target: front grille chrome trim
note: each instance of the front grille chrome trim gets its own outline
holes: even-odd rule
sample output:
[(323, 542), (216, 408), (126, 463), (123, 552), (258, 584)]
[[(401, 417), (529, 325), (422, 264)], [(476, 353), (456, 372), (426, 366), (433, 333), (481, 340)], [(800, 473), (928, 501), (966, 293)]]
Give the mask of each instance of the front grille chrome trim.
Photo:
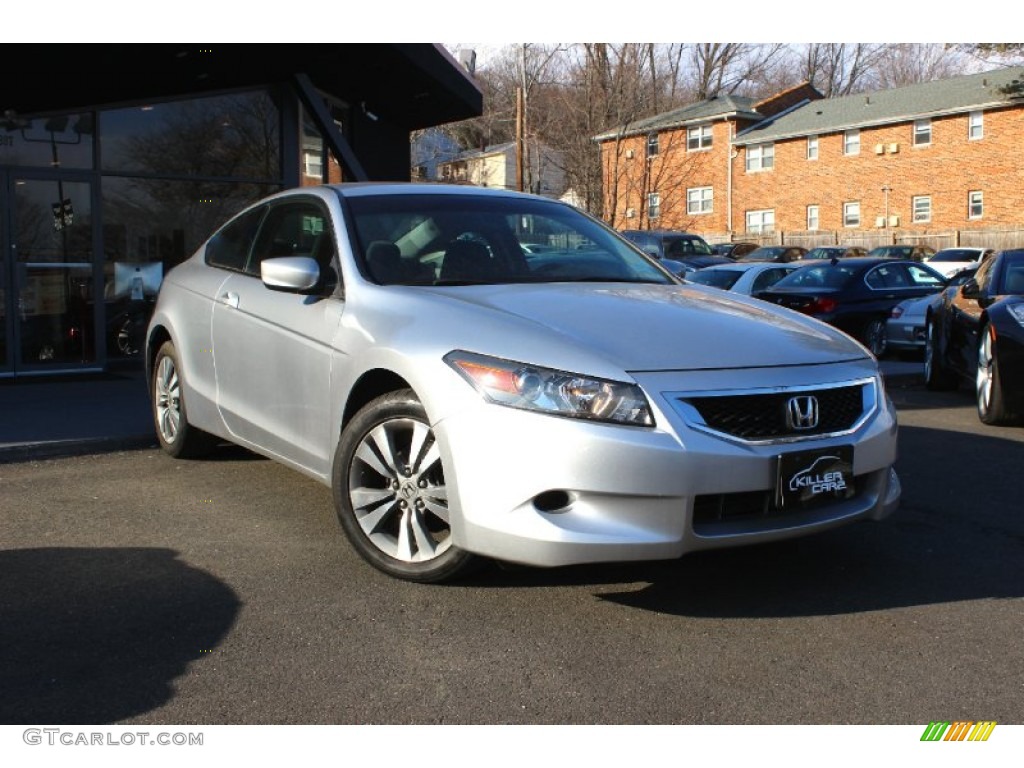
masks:
[[(879, 409), (880, 385), (876, 376), (858, 379), (818, 384), (755, 388), (675, 391), (662, 393), (690, 428), (739, 444), (755, 446), (792, 444), (847, 436), (859, 430)], [(812, 434), (780, 436), (762, 439), (745, 438), (709, 426), (696, 407), (687, 401), (696, 398), (730, 397), (766, 395), (797, 395), (848, 387), (862, 387), (862, 413), (850, 427), (839, 431)]]

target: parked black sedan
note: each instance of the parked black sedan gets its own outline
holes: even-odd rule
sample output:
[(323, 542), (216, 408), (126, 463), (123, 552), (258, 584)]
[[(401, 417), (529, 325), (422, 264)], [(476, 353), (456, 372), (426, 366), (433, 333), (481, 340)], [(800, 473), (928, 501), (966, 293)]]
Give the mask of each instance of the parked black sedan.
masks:
[(801, 267), (765, 291), (758, 292), (754, 297), (808, 314), (833, 325), (861, 340), (877, 358), (886, 352), (886, 322), (893, 306), (906, 299), (936, 293), (945, 286), (945, 279), (935, 270), (913, 261), (863, 257), (832, 260)]
[(930, 389), (953, 389), (964, 379), (974, 382), (979, 419), (986, 424), (1002, 424), (1019, 423), (1024, 413), (1024, 248), (1000, 252), (982, 263), (974, 277), (955, 290), (945, 293), (942, 301), (930, 309), (926, 322), (925, 379)]

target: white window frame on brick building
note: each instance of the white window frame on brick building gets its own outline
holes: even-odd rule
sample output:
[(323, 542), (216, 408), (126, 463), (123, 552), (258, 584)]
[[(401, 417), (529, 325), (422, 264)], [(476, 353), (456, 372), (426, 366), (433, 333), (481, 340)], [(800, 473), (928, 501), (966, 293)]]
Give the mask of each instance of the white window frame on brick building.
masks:
[(763, 209), (765, 210), (746, 211), (746, 229), (748, 234), (768, 234), (774, 231), (775, 219), (775, 213), (774, 209)]
[(659, 134), (656, 132), (650, 132), (646, 138), (646, 157), (651, 158), (657, 156), (659, 153)]
[(815, 231), (820, 229), (820, 207), (817, 205), (808, 205), (806, 211), (806, 227), (808, 231)]
[(655, 192), (647, 194), (647, 215), (649, 220), (657, 219), (660, 215), (660, 194)]
[(713, 141), (713, 131), (711, 125), (702, 125), (700, 126), (692, 126), (687, 129), (687, 147), (688, 151), (703, 151), (708, 150), (712, 147)]
[(807, 137), (806, 159), (814, 161), (818, 159), (819, 149), (819, 137), (816, 135)]
[(303, 172), (306, 177), (322, 179), (323, 173), (322, 153), (318, 152), (310, 152), (308, 151), (303, 153)]
[(843, 223), (844, 227), (859, 227), (861, 222), (860, 205), (860, 201), (843, 202)]
[(919, 119), (914, 121), (912, 145), (917, 146), (929, 146), (932, 142), (932, 124), (930, 119)]
[(699, 187), (687, 189), (687, 213), (690, 215), (699, 215), (713, 213), (713, 187)]
[(984, 136), (984, 119), (982, 111), (973, 111), (969, 113), (968, 124), (968, 139), (971, 141), (981, 140)]
[(774, 167), (774, 143), (765, 143), (767, 144), (748, 145), (746, 155), (746, 172), (760, 172), (770, 170)]
[(932, 216), (932, 201), (931, 196), (923, 195), (921, 196), (912, 196), (912, 219), (914, 223), (930, 223)]
[(968, 219), (973, 220), (977, 220), (983, 218), (984, 210), (984, 203), (983, 192), (979, 190), (975, 190), (968, 193)]
[(843, 154), (847, 156), (860, 155), (860, 134), (859, 129), (851, 129), (844, 131), (843, 148)]

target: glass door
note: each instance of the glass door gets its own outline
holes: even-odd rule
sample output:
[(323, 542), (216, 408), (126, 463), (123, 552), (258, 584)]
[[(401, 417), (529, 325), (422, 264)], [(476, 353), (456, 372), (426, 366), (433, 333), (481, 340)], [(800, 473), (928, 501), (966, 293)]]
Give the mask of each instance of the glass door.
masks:
[(0, 285), (4, 346), (0, 358), (0, 372), (11, 374), (95, 369), (105, 350), (104, 340), (97, 337), (98, 313), (94, 254), (92, 185), (88, 180), (60, 175), (33, 176), (9, 171), (5, 176), (3, 209), (7, 215), (2, 236), (5, 254)]

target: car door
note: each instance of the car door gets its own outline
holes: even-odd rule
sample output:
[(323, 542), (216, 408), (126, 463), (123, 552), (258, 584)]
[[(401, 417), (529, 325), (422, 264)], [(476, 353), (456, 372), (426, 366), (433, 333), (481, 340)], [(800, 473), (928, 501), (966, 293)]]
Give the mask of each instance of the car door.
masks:
[(976, 365), (979, 320), (990, 295), (997, 259), (989, 258), (984, 261), (978, 269), (973, 280), (969, 280), (957, 288), (949, 303), (947, 357), (954, 368), (964, 373), (972, 371)]
[(310, 256), (316, 258), (324, 275), (336, 275), (335, 241), (329, 214), (321, 202), (314, 197), (296, 196), (272, 204), (264, 217), (244, 272), (233, 274), (220, 288), (214, 302), (212, 325), (213, 356), (216, 373), (218, 410), (226, 426), (236, 440), (291, 461), (320, 475), (327, 474), (330, 446), (329, 423), (332, 346), (340, 324), (344, 303), (328, 289), (297, 293), (268, 288), (259, 277), (259, 264), (265, 259), (280, 256)]

